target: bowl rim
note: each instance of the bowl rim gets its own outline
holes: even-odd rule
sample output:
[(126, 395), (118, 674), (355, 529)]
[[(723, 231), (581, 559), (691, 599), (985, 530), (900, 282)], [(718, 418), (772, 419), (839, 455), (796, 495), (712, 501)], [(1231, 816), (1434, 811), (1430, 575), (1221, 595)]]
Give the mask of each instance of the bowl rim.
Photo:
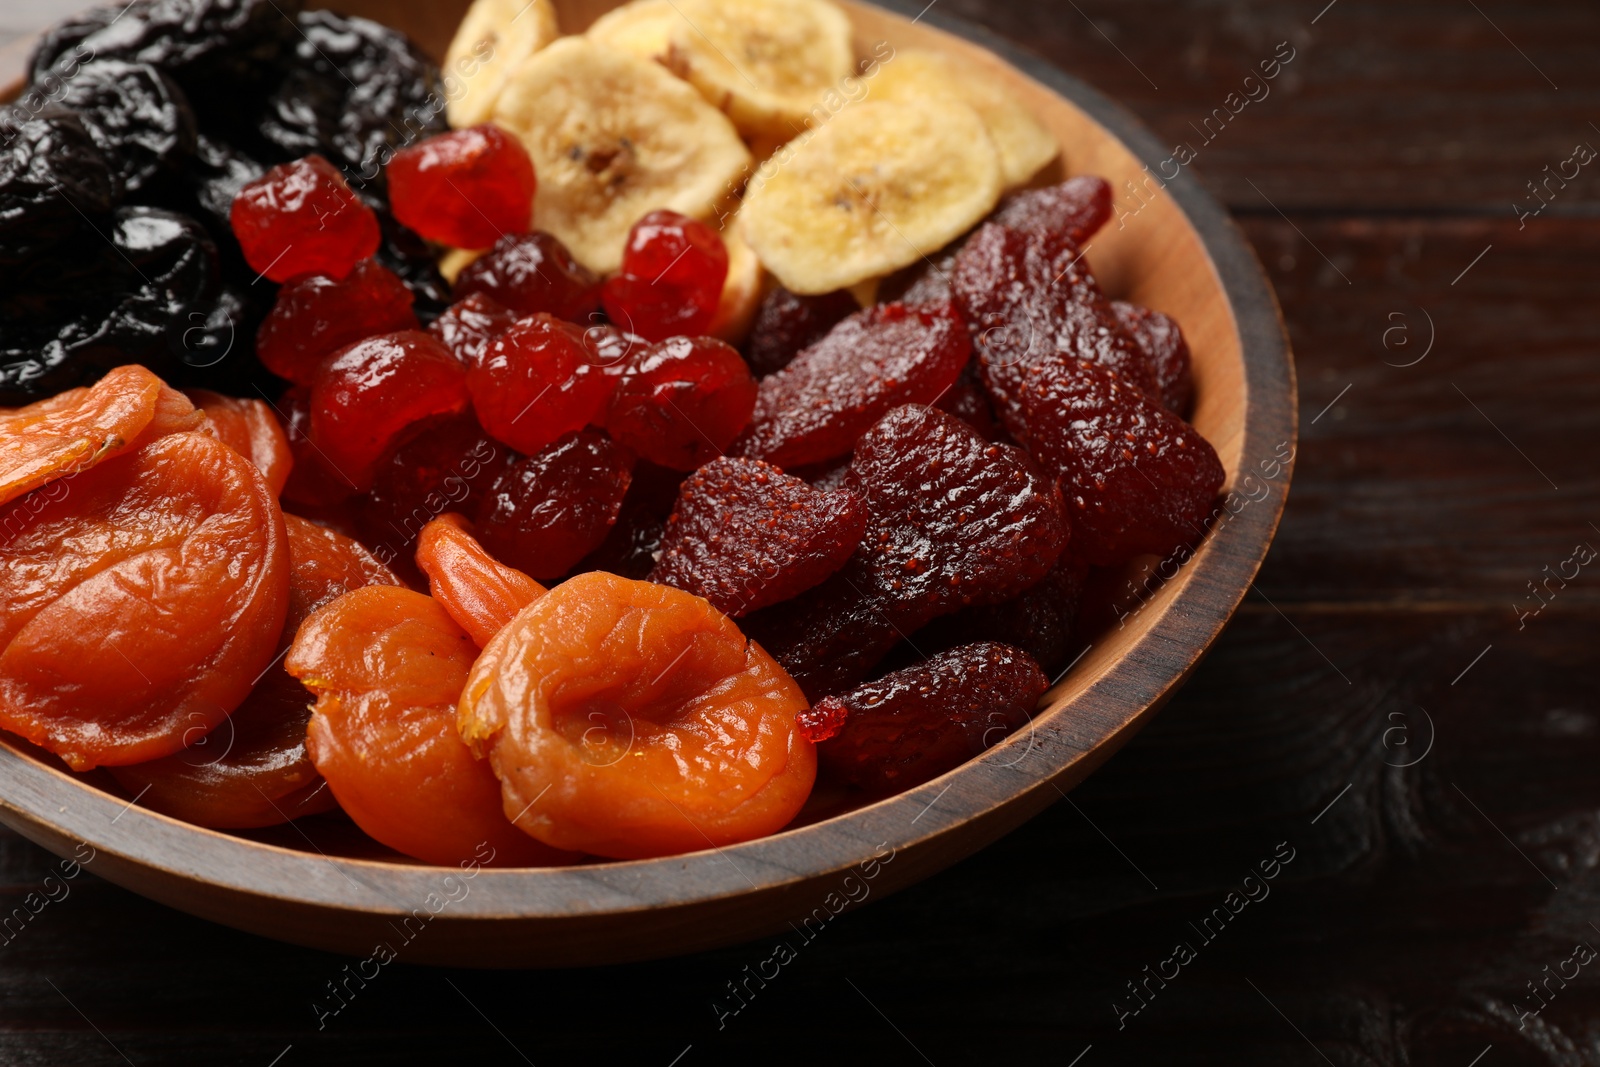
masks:
[[(698, 906), (847, 875), (854, 868), (928, 845), (979, 819), (1003, 825), (1000, 830), (923, 870), (924, 875), (987, 843), (1046, 806), (1108, 759), (1170, 697), (1208, 651), (1250, 588), (1277, 529), (1292, 479), (1292, 462), (1276, 482), (1282, 490), (1206, 535), (1193, 554), (1186, 586), (1164, 603), (1146, 606), (1157, 615), (1142, 635), (1068, 704), (1040, 716), (1032, 727), (928, 783), (843, 813), (754, 841), (676, 856), (555, 868), (484, 868), (473, 872), (475, 891), (450, 907), (452, 923), (593, 918)], [(306, 836), (309, 852), (199, 827), (126, 802), (8, 745), (0, 745), (0, 821), (49, 848), (74, 839), (129, 866), (197, 883), (237, 897), (323, 910), (398, 917), (413, 912), (455, 870), (391, 860), (327, 856)], [(1188, 168), (1164, 187), (1192, 228), (1219, 282), (1239, 340), (1246, 397), (1241, 427), (1243, 464), (1285, 442), (1296, 448), (1298, 416), (1292, 352), (1274, 293), (1248, 242), (1219, 203)], [(1084, 82), (980, 26), (912, 0), (863, 0), (896, 15), (924, 22), (988, 51), (1085, 114), (1145, 165), (1153, 166), (1168, 153), (1135, 115)], [(1121, 721), (1085, 722), (1071, 713), (1099, 700), (1124, 710)], [(0, 100), (15, 95), (14, 85), (0, 88)], [(70, 783), (74, 803), (58, 803)], [(1027, 809), (1006, 820), (1002, 809)]]

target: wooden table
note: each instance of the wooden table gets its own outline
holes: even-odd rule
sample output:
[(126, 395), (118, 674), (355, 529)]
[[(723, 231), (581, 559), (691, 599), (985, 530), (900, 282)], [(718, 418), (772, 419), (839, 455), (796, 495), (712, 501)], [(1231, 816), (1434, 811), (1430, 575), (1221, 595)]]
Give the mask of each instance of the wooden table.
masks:
[[(586, 1059), (680, 1066), (731, 1061), (912, 1063), (1478, 1065), (1600, 1063), (1600, 962), (1600, 857), (1600, 703), (1595, 682), (1600, 623), (1600, 547), (1600, 378), (1591, 367), (1600, 342), (1600, 165), (1550, 185), (1538, 217), (1529, 186), (1560, 170), (1579, 144), (1600, 145), (1600, 8), (1579, 1), (1429, 0), (1401, 5), (1368, 0), (939, 1), (938, 14), (964, 16), (1038, 51), (1126, 103), (1164, 137), (1198, 147), (1197, 169), (1239, 218), (1277, 285), (1299, 358), (1304, 434), (1284, 528), (1254, 594), (1194, 680), (1145, 733), (1056, 809), (946, 874), (835, 921), (773, 976), (768, 942), (652, 965), (566, 973), (468, 973), (390, 966), (331, 1006), (347, 961), (214, 928), (84, 875), (0, 945), (0, 1063), (575, 1063)], [(10, 834), (0, 835), (0, 906), (8, 912), (43, 887), (58, 861)], [(1206, 136), (1204, 120), (1285, 40), (1296, 53), (1270, 92)]]

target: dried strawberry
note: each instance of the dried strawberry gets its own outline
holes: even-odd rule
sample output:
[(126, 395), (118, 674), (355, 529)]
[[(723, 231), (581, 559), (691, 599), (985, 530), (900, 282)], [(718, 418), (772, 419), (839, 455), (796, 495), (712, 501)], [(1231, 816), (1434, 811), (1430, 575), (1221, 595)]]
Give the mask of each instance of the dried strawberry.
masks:
[(1064, 555), (1040, 583), (1011, 599), (997, 604), (974, 606), (936, 620), (910, 638), (912, 644), (920, 653), (928, 654), (981, 641), (996, 641), (1025, 651), (1052, 677), (1066, 667), (1079, 650), (1074, 644), (1074, 631), (1089, 570), (1070, 552)]
[(818, 755), (825, 770), (850, 784), (876, 792), (894, 791), (917, 785), (950, 770), (1027, 725), (1049, 682), (1027, 653), (1003, 644), (984, 642), (942, 652), (919, 664), (857, 687), (839, 697), (826, 697), (796, 717), (802, 731), (820, 744)]
[(716, 339), (676, 337), (634, 352), (609, 406), (604, 424), (616, 439), (650, 461), (677, 470), (689, 471), (722, 454), (749, 423), (756, 396), (756, 384), (743, 360), (734, 348)]
[(1155, 380), (1155, 394), (1167, 409), (1187, 419), (1193, 396), (1190, 352), (1178, 323), (1166, 314), (1121, 301), (1115, 301), (1111, 306), (1125, 332), (1145, 357), (1152, 369)]
[(436, 135), (397, 153), (387, 169), (390, 204), (396, 219), (425, 238), (459, 248), (486, 248), (506, 234), (525, 232), (531, 220), (536, 183), (533, 162), (518, 138), (494, 125), (483, 125)]
[(851, 492), (822, 492), (762, 461), (725, 457), (707, 463), (685, 481), (666, 529), (661, 556), (649, 579), (700, 595), (725, 614), (737, 618), (759, 608), (787, 600), (825, 580), (852, 556), (865, 533), (867, 514), (863, 499)]
[(310, 386), (323, 360), (337, 350), (369, 337), (418, 327), (411, 289), (396, 275), (373, 260), (363, 260), (341, 279), (323, 273), (298, 276), (280, 288), (273, 308), (257, 332), (256, 351), (266, 369), (294, 383)]
[(361, 528), (365, 544), (388, 546), (397, 557), (409, 558), (424, 525), (446, 512), (476, 513), (500, 473), (516, 458), (505, 446), (489, 438), (469, 414), (430, 428), (392, 453), (378, 468), (370, 492), (361, 505)]
[(764, 297), (757, 311), (746, 347), (746, 357), (754, 374), (761, 379), (786, 367), (800, 351), (819, 341), (841, 320), (859, 309), (855, 298), (846, 290), (815, 296), (801, 296), (779, 285)]
[(886, 416), (856, 444), (848, 485), (865, 499), (869, 514), (868, 528), (857, 551), (838, 573), (792, 602), (750, 618), (751, 630), (812, 698), (841, 691), (859, 682), (902, 636), (962, 607), (1008, 600), (1039, 582), (1056, 563), (1069, 537), (1060, 492), (1018, 447), (986, 442), (963, 422), (935, 409), (902, 406)]
[(698, 336), (706, 334), (718, 307), (728, 271), (728, 253), (719, 235), (706, 224), (669, 210), (651, 211), (633, 225), (625, 245), (620, 272), (605, 283), (602, 300), (608, 316), (629, 331), (650, 341), (661, 341), (673, 336)]
[(966, 329), (953, 304), (938, 305), (879, 304), (844, 319), (820, 341), (803, 351), (785, 368), (761, 381), (749, 434), (739, 443), (740, 454), (786, 467), (819, 463), (849, 453), (859, 436), (893, 408), (905, 404), (929, 404), (940, 398), (957, 380), (972, 353)]
[(631, 480), (632, 456), (600, 430), (587, 429), (570, 433), (543, 450), (512, 465), (499, 475), (478, 513), (479, 542), (500, 561), (542, 581), (560, 578), (601, 543), (615, 522)]
[(517, 315), (484, 293), (474, 293), (454, 303), (429, 325), (428, 332), (437, 338), (465, 364), (470, 366), (480, 358), (492, 342), (512, 326), (518, 319)]
[(540, 314), (521, 320), (499, 336), (467, 370), (467, 384), (480, 423), (492, 437), (523, 453), (534, 454), (564, 435), (598, 420), (613, 392), (616, 381), (595, 364), (579, 329), (548, 314)]
[(453, 289), (457, 300), (478, 292), (489, 296), (521, 316), (545, 312), (567, 321), (583, 322), (600, 307), (600, 279), (576, 261), (556, 237), (536, 230), (530, 233), (508, 234), (497, 241), (491, 250), (462, 270)]
[(375, 213), (354, 194), (339, 171), (319, 155), (313, 155), (271, 168), (261, 177), (244, 185), (233, 199), (229, 221), (249, 266), (270, 280), (282, 283), (300, 274), (319, 273), (342, 279), (355, 265), (376, 253), (382, 237)]
[(1005, 431), (997, 422), (993, 409), (973, 363), (969, 362), (954, 385), (940, 398), (935, 406), (944, 411), (961, 419), (976, 430), (986, 440), (997, 441), (1006, 439)]
[(1047, 236), (1058, 247), (1068, 244), (1081, 248), (1110, 218), (1112, 211), (1112, 195), (1110, 185), (1101, 177), (1084, 175), (1050, 187), (1022, 191), (1007, 197), (990, 217), (989, 221), (1019, 232)]

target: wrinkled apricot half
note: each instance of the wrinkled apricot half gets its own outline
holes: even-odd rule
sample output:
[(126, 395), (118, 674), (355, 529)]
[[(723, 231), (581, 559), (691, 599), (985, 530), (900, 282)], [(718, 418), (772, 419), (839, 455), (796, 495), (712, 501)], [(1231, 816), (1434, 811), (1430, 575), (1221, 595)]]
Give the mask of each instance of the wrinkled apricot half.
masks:
[[(142, 805), (199, 825), (222, 829), (265, 827), (333, 808), (334, 798), (308, 756), (305, 743), (310, 711), (307, 690), (283, 669), (280, 658), (267, 668), (247, 699), (226, 720), (207, 733), (192, 731), (191, 744), (180, 752), (155, 761), (111, 769), (113, 775)], [(321, 606), (353, 590), (371, 585), (398, 586), (398, 579), (355, 540), (287, 513), (285, 519), (290, 563), (289, 610), (278, 646), (279, 655), (285, 654), (301, 623)]]
[(142, 762), (171, 754), (223, 720), (250, 692), (253, 680), (271, 663), (287, 612), (289, 563), (283, 519), (258, 470), (210, 435), (182, 433), (157, 439), (135, 452), (48, 486), (0, 510), (0, 725), (56, 753), (77, 769)]
[(720, 846), (772, 834), (793, 820), (811, 791), (817, 769), (814, 748), (797, 730), (794, 716), (808, 705), (800, 690), (771, 657), (703, 599), (669, 587), (593, 572), (571, 578), (532, 604), (494, 638), (475, 666), (461, 699), (460, 727), (467, 741), (485, 746), (502, 787), (505, 812), (526, 832), (554, 846), (618, 858), (646, 858)]
[(309, 756), (345, 811), (368, 835), (404, 854), (435, 864), (454, 864), (475, 856), (486, 843), (494, 852), (493, 866), (548, 865), (571, 859), (521, 833), (502, 812), (500, 787), (488, 765), (476, 759), (456, 731), (456, 705), (478, 649), (470, 638), (431, 597), (405, 589), (377, 586), (353, 591), (318, 610), (302, 626), (287, 656), (286, 669), (318, 696), (306, 738)]
[(497, 562), (476, 540), (467, 521), (453, 512), (430, 521), (421, 531), (416, 556), (417, 565), (428, 578), (432, 596), (481, 648), (518, 613), (545, 593), (545, 587), (521, 572)]
[(207, 415), (218, 438), (254, 463), (262, 473), (274, 495), (280, 495), (293, 465), (293, 458), (286, 433), (269, 406), (261, 400), (227, 397), (203, 388), (184, 391), (194, 405)]

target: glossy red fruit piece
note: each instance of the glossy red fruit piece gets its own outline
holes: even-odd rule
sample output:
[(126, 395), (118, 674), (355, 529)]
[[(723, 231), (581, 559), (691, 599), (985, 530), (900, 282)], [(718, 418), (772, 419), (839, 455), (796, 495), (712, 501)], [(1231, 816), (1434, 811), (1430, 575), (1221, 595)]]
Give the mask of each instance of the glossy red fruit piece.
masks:
[(673, 211), (659, 210), (648, 213), (633, 226), (624, 249), (620, 272), (605, 283), (602, 300), (609, 318), (629, 331), (650, 341), (661, 341), (673, 336), (699, 336), (707, 333), (719, 304), (728, 270), (728, 255), (720, 236), (706, 224)]
[(487, 437), (470, 413), (433, 426), (388, 455), (377, 468), (370, 493), (363, 499), (359, 524), (364, 538), (381, 560), (409, 558), (425, 525), (449, 511), (475, 514), (501, 472), (517, 458), (507, 447)]
[(822, 492), (762, 461), (725, 457), (708, 462), (685, 481), (667, 525), (659, 560), (649, 579), (702, 596), (724, 614), (736, 618), (800, 594), (835, 573), (854, 553), (864, 534), (868, 515), (864, 501), (853, 492)]
[(481, 292), (521, 316), (546, 312), (571, 322), (585, 322), (600, 307), (600, 279), (576, 261), (560, 241), (546, 232), (508, 234), (496, 241), (492, 249), (462, 270), (455, 283), (454, 292), (457, 299)]
[(262, 363), (273, 373), (298, 385), (310, 385), (324, 359), (340, 348), (372, 336), (418, 327), (411, 289), (396, 275), (373, 260), (363, 260), (341, 279), (325, 274), (309, 274), (292, 279), (279, 290), (275, 304), (257, 332), (256, 351)]
[(634, 353), (610, 403), (604, 424), (616, 439), (650, 461), (677, 470), (689, 471), (722, 454), (748, 424), (756, 401), (757, 385), (738, 351), (717, 339), (680, 337), (661, 342)]
[(963, 420), (988, 441), (1005, 440), (1005, 431), (998, 423), (991, 404), (973, 363), (969, 362), (955, 383), (935, 404), (938, 408)]
[(517, 137), (489, 124), (436, 135), (397, 153), (387, 169), (390, 204), (396, 219), (427, 239), (455, 247), (473, 249), (488, 247), (505, 234), (526, 232), (531, 221), (536, 183), (533, 162)]
[(1027, 653), (1003, 644), (986, 642), (945, 651), (918, 665), (888, 674), (837, 697), (826, 697), (796, 717), (801, 730), (813, 741), (820, 741), (818, 755), (825, 772), (858, 787), (877, 792), (897, 791), (928, 781), (970, 759), (1027, 724), (1049, 682)]
[(1155, 394), (1167, 409), (1180, 417), (1187, 418), (1193, 398), (1190, 350), (1177, 322), (1165, 314), (1123, 301), (1114, 301), (1112, 307), (1121, 326), (1137, 348), (1144, 354), (1155, 378)]
[(464, 413), (469, 404), (465, 367), (435, 338), (419, 331), (403, 331), (363, 340), (338, 352), (323, 366), (311, 390), (309, 438), (333, 470), (362, 490), (369, 488), (381, 457), (428, 420)]
[(273, 407), (287, 436), (293, 461), (288, 478), (280, 495), (285, 502), (303, 508), (322, 508), (339, 504), (359, 492), (355, 483), (334, 468), (320, 449), (310, 438), (311, 390), (306, 386), (290, 386)]
[(860, 309), (854, 297), (845, 289), (818, 296), (801, 296), (778, 285), (764, 297), (757, 311), (746, 346), (746, 358), (754, 374), (761, 379), (786, 367), (799, 352), (820, 340), (840, 321)]
[(569, 434), (543, 450), (510, 466), (500, 474), (477, 514), (478, 540), (496, 559), (542, 581), (560, 578), (601, 543), (615, 522), (631, 480), (632, 455), (600, 430), (588, 429)]
[(486, 294), (475, 293), (454, 303), (429, 325), (428, 332), (437, 338), (465, 364), (471, 365), (482, 356), (492, 342), (517, 322), (518, 316)]
[(358, 263), (377, 252), (381, 238), (376, 214), (352, 192), (341, 173), (321, 156), (311, 155), (274, 167), (259, 178), (244, 185), (232, 201), (230, 223), (249, 267), (272, 281), (281, 283), (301, 274), (320, 273), (342, 278)]
[(550, 315), (540, 314), (521, 320), (500, 335), (468, 369), (467, 384), (478, 419), (490, 436), (525, 454), (535, 453), (564, 435), (599, 420), (615, 388), (616, 379), (596, 365), (579, 329)]
[(849, 453), (858, 437), (890, 410), (903, 404), (929, 404), (941, 398), (957, 381), (971, 354), (968, 332), (953, 304), (909, 305), (895, 303), (871, 307), (841, 320), (823, 339), (800, 353), (787, 367), (761, 381), (749, 434), (739, 442), (738, 452), (785, 468), (820, 463)]

